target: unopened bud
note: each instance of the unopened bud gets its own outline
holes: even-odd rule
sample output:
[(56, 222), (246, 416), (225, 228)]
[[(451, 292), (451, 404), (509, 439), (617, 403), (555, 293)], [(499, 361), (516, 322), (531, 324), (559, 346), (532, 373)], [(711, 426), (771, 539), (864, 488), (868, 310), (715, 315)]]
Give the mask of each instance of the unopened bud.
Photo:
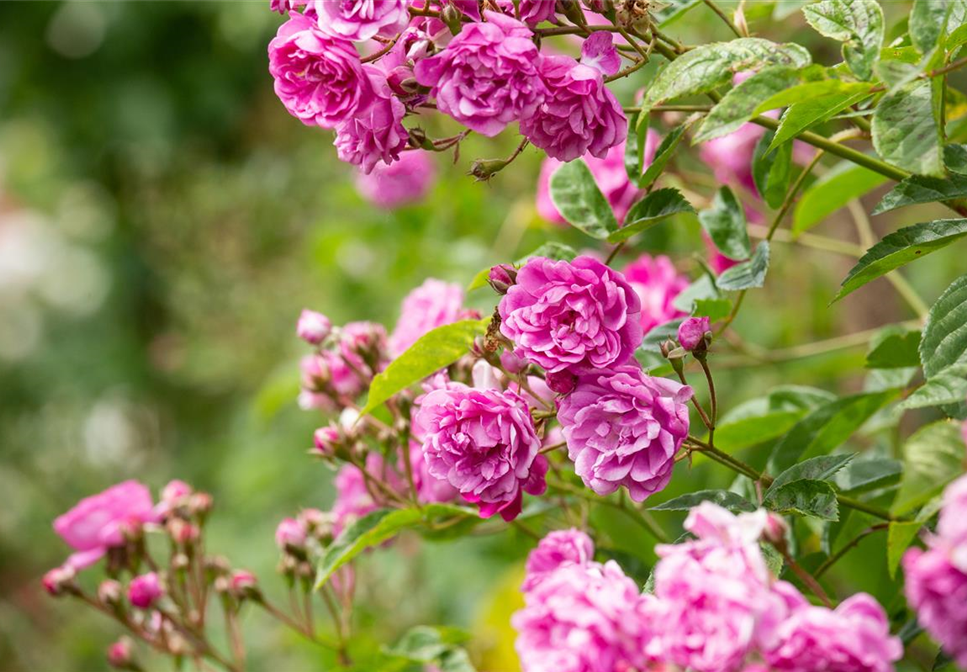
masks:
[(246, 599), (261, 600), (261, 592), (258, 586), (257, 577), (251, 572), (244, 570), (236, 570), (231, 574), (230, 582), (232, 594), (239, 600)]
[(788, 525), (782, 517), (773, 512), (768, 512), (765, 525), (762, 534), (762, 538), (766, 541), (774, 545), (785, 544), (786, 535), (788, 531)]
[(167, 525), (167, 531), (171, 539), (177, 544), (181, 546), (186, 546), (192, 544), (197, 541), (200, 536), (200, 531), (198, 527), (192, 523), (181, 519), (176, 518), (169, 521)]
[(701, 317), (690, 317), (685, 319), (679, 327), (677, 335), (679, 343), (684, 350), (693, 353), (697, 358), (705, 353), (712, 337), (710, 321), (709, 317), (703, 316)]
[(123, 598), (123, 587), (117, 580), (109, 579), (101, 582), (97, 590), (97, 594), (99, 602), (106, 606), (114, 607), (120, 605)]
[(204, 492), (196, 492), (191, 497), (189, 503), (189, 507), (194, 515), (202, 519), (210, 512), (213, 506), (213, 498), (211, 494)]
[(404, 97), (412, 95), (419, 91), (419, 85), (414, 76), (413, 70), (410, 66), (400, 66), (394, 68), (387, 74), (387, 82), (391, 90), (398, 95)]
[(66, 565), (49, 570), (43, 577), (42, 582), (45, 589), (51, 596), (57, 597), (68, 592), (75, 587), (75, 580), (76, 572), (72, 567)]
[(150, 572), (133, 578), (128, 587), (128, 598), (133, 606), (143, 609), (147, 609), (154, 605), (164, 594), (164, 588), (158, 574), (154, 572)]
[(516, 283), (517, 274), (517, 270), (513, 265), (505, 263), (493, 266), (488, 273), (488, 283), (498, 294), (502, 295), (506, 294), (510, 287)]
[(420, 127), (414, 127), (408, 130), (408, 143), (410, 147), (434, 151), (435, 149), (433, 143), (427, 136), (425, 130)]
[(545, 381), (549, 389), (558, 394), (562, 395), (566, 395), (573, 391), (577, 383), (577, 378), (574, 374), (567, 371), (560, 371), (558, 372), (549, 372), (546, 374)]
[(140, 670), (141, 668), (134, 662), (133, 653), (134, 645), (132, 640), (128, 636), (123, 636), (107, 648), (107, 660), (110, 666), (117, 669), (128, 670)]
[(478, 159), (472, 163), (469, 173), (479, 181), (488, 181), (495, 174), (508, 165), (508, 161), (503, 159)]
[(332, 329), (332, 324), (328, 317), (318, 312), (306, 309), (304, 309), (301, 313), (297, 323), (296, 333), (299, 338), (312, 345), (317, 345), (323, 342), (330, 333)]
[(443, 9), (441, 16), (442, 19), (449, 29), (452, 35), (456, 35), (460, 33), (462, 26), (462, 14), (459, 9), (452, 4), (448, 4)]

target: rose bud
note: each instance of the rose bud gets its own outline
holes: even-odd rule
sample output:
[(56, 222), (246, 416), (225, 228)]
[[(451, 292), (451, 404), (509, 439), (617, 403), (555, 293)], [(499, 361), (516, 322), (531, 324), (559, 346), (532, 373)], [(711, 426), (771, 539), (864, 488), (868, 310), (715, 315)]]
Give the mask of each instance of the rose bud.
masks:
[(197, 541), (200, 535), (200, 530), (196, 525), (180, 519), (173, 519), (168, 522), (167, 529), (169, 535), (174, 542), (180, 545), (186, 545)]
[(568, 371), (561, 371), (557, 372), (547, 372), (545, 381), (549, 389), (558, 394), (563, 395), (567, 395), (575, 388), (577, 381), (577, 377)]
[(332, 327), (332, 323), (325, 315), (305, 308), (298, 319), (296, 332), (299, 338), (312, 345), (317, 345), (323, 342), (327, 336), (331, 333)]
[(120, 604), (123, 596), (123, 588), (119, 582), (115, 580), (109, 579), (101, 582), (97, 591), (98, 600), (103, 604), (109, 606), (116, 606)]
[(679, 327), (678, 332), (678, 340), (681, 347), (690, 352), (704, 352), (707, 346), (708, 342), (706, 334), (711, 332), (710, 321), (706, 315), (702, 317), (690, 317), (684, 320)]
[(341, 444), (342, 436), (338, 425), (331, 423), (329, 425), (316, 429), (313, 436), (315, 449), (323, 456), (332, 458), (335, 455), (337, 447)]
[(784, 544), (788, 530), (788, 525), (782, 517), (772, 512), (768, 512), (765, 525), (762, 534), (762, 538), (773, 545)]
[(508, 289), (516, 283), (517, 271), (511, 264), (501, 264), (492, 267), (489, 272), (488, 277), (488, 282), (495, 292), (501, 295), (506, 294)]
[(189, 501), (189, 507), (194, 515), (204, 518), (211, 510), (213, 505), (213, 498), (210, 493), (202, 492), (196, 492), (191, 497)]
[(258, 599), (260, 596), (257, 577), (251, 572), (244, 570), (236, 570), (231, 574), (230, 583), (231, 591), (236, 598), (240, 600), (245, 598), (254, 599)]
[(75, 570), (69, 565), (66, 565), (49, 570), (43, 577), (42, 582), (45, 589), (50, 595), (56, 597), (62, 595), (67, 589), (73, 585), (76, 574)]
[(301, 522), (293, 518), (286, 518), (281, 521), (277, 527), (275, 535), (276, 542), (280, 550), (301, 550), (305, 547), (307, 531), (305, 525)]
[(140, 669), (133, 660), (133, 642), (129, 637), (123, 636), (107, 648), (107, 659), (110, 666), (119, 669), (132, 670), (136, 670)]
[(128, 599), (135, 606), (142, 609), (148, 609), (158, 601), (164, 594), (164, 590), (159, 577), (157, 573), (153, 572), (138, 576), (131, 580), (128, 589)]

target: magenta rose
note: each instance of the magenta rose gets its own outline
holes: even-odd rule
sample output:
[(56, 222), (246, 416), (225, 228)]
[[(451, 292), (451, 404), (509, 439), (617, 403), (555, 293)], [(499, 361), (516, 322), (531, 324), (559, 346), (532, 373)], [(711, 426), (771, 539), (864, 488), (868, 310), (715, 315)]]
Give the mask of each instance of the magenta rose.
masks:
[(401, 121), (405, 115), (406, 109), (403, 103), (391, 94), (384, 75), (375, 68), (367, 67), (372, 88), (375, 93), (371, 104), (365, 109), (361, 109), (354, 115), (338, 126), (334, 143), (339, 158), (358, 167), (365, 174), (371, 173), (378, 164), (389, 165), (398, 160), (408, 141), (408, 134)]
[(529, 26), (533, 27), (545, 21), (553, 19), (555, 15), (555, 10), (556, 0), (520, 0), (519, 5), (520, 19)]
[(302, 14), (293, 13), (288, 21), (280, 27), (276, 37), (269, 44), (269, 70), (275, 80), (275, 92), (291, 114), (307, 125), (317, 125), (324, 128), (334, 128), (370, 107), (375, 96), (372, 85), (358, 54), (351, 42), (335, 39), (321, 32), (313, 20)]
[(634, 501), (641, 501), (664, 488), (670, 479), (674, 463), (674, 457), (688, 433), (689, 419), (687, 404), (692, 395), (692, 389), (670, 380), (647, 376), (636, 363), (581, 375), (574, 390), (558, 402), (558, 416), (567, 443), (569, 456), (575, 465), (575, 472), (596, 494), (607, 495), (625, 486)]
[(137, 576), (132, 579), (128, 588), (128, 598), (133, 606), (143, 609), (147, 609), (154, 605), (164, 594), (164, 589), (157, 573), (152, 572)]
[(402, 302), (401, 313), (396, 326), (389, 339), (390, 351), (397, 357), (425, 334), (435, 328), (458, 321), (464, 312), (463, 303), (464, 297), (463, 290), (459, 285), (445, 282), (437, 279), (429, 278), (420, 286), (409, 293)]
[(711, 331), (710, 320), (706, 315), (702, 317), (691, 317), (684, 320), (679, 327), (677, 336), (680, 346), (688, 351), (692, 351), (699, 347), (700, 344), (704, 344), (705, 333)]
[(522, 134), (550, 157), (562, 161), (571, 161), (588, 153), (603, 160), (611, 148), (624, 142), (627, 135), (627, 121), (621, 106), (609, 89), (605, 86), (602, 74), (598, 69), (579, 63), (569, 56), (543, 56), (540, 61), (539, 70), (548, 92), (543, 103), (533, 115), (522, 118), (520, 128)]
[(652, 257), (645, 252), (624, 268), (625, 277), (641, 300), (641, 327), (645, 334), (655, 327), (687, 314), (674, 306), (674, 300), (690, 284), (687, 277), (679, 275), (670, 259), (663, 255)]
[(410, 19), (406, 0), (315, 0), (314, 6), (318, 19), (319, 30), (335, 38), (353, 41), (366, 41), (377, 35), (385, 37), (393, 37), (405, 28)]
[(445, 479), (458, 490), (465, 500), (479, 505), (481, 517), (487, 518), (498, 512), (506, 520), (513, 520), (521, 511), (522, 491), (536, 496), (545, 490), (546, 458), (538, 454), (541, 444), (527, 405), (522, 397), (511, 391), (479, 390), (452, 383), (447, 388), (435, 390), (423, 398), (415, 421), (423, 433), (423, 451), (430, 475), (439, 479)]
[(109, 548), (125, 545), (125, 532), (135, 530), (145, 523), (157, 522), (160, 513), (155, 509), (149, 489), (137, 481), (129, 480), (111, 487), (101, 493), (85, 498), (69, 511), (55, 519), (53, 526), (56, 533), (77, 552), (70, 556), (65, 564), (77, 570), (90, 566), (103, 556)]
[(589, 256), (581, 256), (571, 261), (555, 261), (542, 257), (531, 258), (519, 271), (516, 282), (501, 299), (498, 308), (501, 319), (501, 332), (515, 344), (515, 353), (551, 372), (567, 370), (577, 372), (616, 366), (626, 362), (642, 342), (640, 319), (641, 304), (639, 298), (622, 274)]
[(485, 11), (486, 22), (467, 24), (442, 52), (417, 62), (414, 70), (417, 81), (422, 85), (430, 87), (439, 109), (472, 130), (491, 137), (497, 135), (510, 123), (531, 116), (543, 101), (547, 90), (538, 73), (539, 52), (531, 39), (532, 33), (524, 24), (510, 17), (491, 11)]
[(355, 182), (357, 190), (362, 197), (377, 207), (388, 210), (393, 210), (423, 200), (431, 190), (436, 178), (436, 166), (428, 152), (420, 150), (401, 151), (398, 159), (389, 165), (384, 162), (376, 163), (369, 175), (361, 171), (357, 174)]
[(588, 565), (594, 558), (594, 544), (587, 534), (574, 528), (567, 530), (558, 530), (548, 533), (530, 553), (526, 563), (526, 574), (522, 589), (525, 593), (532, 589), (555, 570), (561, 567), (573, 564)]

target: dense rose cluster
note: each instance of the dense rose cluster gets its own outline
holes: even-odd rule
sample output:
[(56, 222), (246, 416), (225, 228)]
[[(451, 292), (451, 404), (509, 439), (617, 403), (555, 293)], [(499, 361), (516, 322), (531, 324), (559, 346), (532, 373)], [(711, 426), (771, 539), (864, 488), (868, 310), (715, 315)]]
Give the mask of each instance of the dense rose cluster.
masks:
[(907, 599), (916, 611), (920, 624), (937, 640), (960, 667), (967, 667), (967, 515), (967, 477), (961, 477), (946, 488), (943, 497), (943, 502), (935, 534), (926, 537), (927, 550), (913, 548), (907, 551), (903, 559), (906, 582), (905, 587)]
[(693, 509), (684, 525), (695, 539), (657, 548), (660, 559), (654, 570), (654, 593), (641, 593), (612, 561), (602, 565), (590, 559), (593, 550), (589, 538), (576, 530), (554, 533), (541, 542), (529, 558), (524, 590), (525, 607), (512, 618), (519, 635), (516, 644), (524, 672), (552, 670), (587, 672), (668, 667), (706, 672), (733, 672), (759, 670), (810, 672), (888, 672), (902, 655), (900, 639), (891, 636), (883, 608), (868, 595), (856, 594), (834, 609), (812, 606), (791, 584), (775, 579), (767, 568), (758, 543), (768, 520), (765, 510), (736, 516), (708, 501)]

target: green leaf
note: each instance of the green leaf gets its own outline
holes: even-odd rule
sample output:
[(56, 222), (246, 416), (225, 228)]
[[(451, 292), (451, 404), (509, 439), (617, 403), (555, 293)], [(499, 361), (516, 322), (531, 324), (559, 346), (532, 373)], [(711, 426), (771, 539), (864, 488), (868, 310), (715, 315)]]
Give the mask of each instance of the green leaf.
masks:
[(578, 252), (570, 246), (556, 242), (548, 242), (543, 244), (528, 254), (518, 259), (514, 262), (517, 267), (521, 266), (526, 263), (529, 259), (536, 257), (543, 257), (558, 261), (564, 260), (571, 261), (578, 256)]
[(850, 271), (832, 302), (836, 302), (864, 285), (914, 260), (919, 259), (947, 246), (967, 234), (967, 219), (951, 219), (926, 222), (903, 228), (886, 236), (867, 251)]
[(754, 113), (759, 114), (771, 110), (807, 102), (837, 94), (850, 96), (858, 93), (869, 92), (872, 87), (867, 83), (848, 82), (837, 79), (823, 79), (823, 80), (804, 82), (780, 91), (763, 101), (755, 108)]
[(752, 170), (754, 182), (759, 193), (770, 207), (778, 209), (784, 201), (791, 177), (792, 161), (792, 143), (783, 144), (774, 150), (770, 149), (774, 135), (772, 131), (767, 131), (758, 141), (754, 150)]
[(931, 82), (926, 80), (917, 80), (887, 93), (876, 107), (872, 121), (872, 134), (874, 147), (880, 156), (889, 163), (914, 173), (942, 177), (944, 173), (940, 127), (934, 112), (933, 97)]
[(845, 493), (858, 493), (881, 488), (898, 483), (902, 472), (902, 463), (898, 460), (883, 458), (855, 459), (834, 477), (834, 482), (837, 488)]
[(839, 520), (838, 505), (835, 492), (830, 484), (823, 481), (804, 479), (791, 482), (775, 490), (768, 505), (775, 511), (782, 514), (796, 514), (818, 518), (822, 520), (835, 521)]
[(609, 203), (598, 187), (590, 170), (583, 160), (576, 160), (564, 164), (552, 174), (550, 182), (550, 193), (552, 202), (565, 220), (591, 237), (604, 240), (619, 227)]
[(695, 303), (700, 300), (708, 300), (720, 298), (721, 294), (714, 283), (715, 278), (708, 272), (702, 274), (699, 278), (688, 286), (674, 298), (672, 305), (677, 309), (683, 312), (689, 313), (693, 313), (695, 307)]
[(367, 549), (381, 544), (406, 529), (417, 527), (432, 516), (472, 516), (476, 514), (469, 509), (450, 505), (438, 504), (430, 504), (422, 508), (392, 509), (380, 508), (357, 520), (346, 528), (327, 548), (318, 565), (315, 588), (320, 589), (336, 571)]
[(702, 490), (674, 498), (649, 509), (653, 511), (687, 511), (707, 500), (734, 512), (750, 512), (755, 511), (757, 507), (751, 502), (737, 494), (726, 490)]
[(490, 321), (490, 317), (483, 320), (465, 320), (439, 327), (430, 331), (419, 339), (409, 348), (389, 364), (385, 370), (375, 376), (371, 385), (367, 401), (360, 414), (365, 415), (371, 412), (400, 391), (418, 382), (437, 371), (451, 364), (470, 351), (475, 338), (484, 334)]
[(854, 73), (862, 79), (871, 79), (874, 61), (878, 58), (884, 35), (884, 19), (882, 9), (875, 0), (825, 0), (803, 7), (803, 13), (808, 23), (824, 36), (843, 42), (843, 53), (844, 59)]
[(946, 486), (963, 472), (964, 454), (964, 442), (962, 438), (959, 423), (948, 421), (939, 421), (925, 426), (909, 437), (903, 447), (904, 472), (902, 477), (899, 491), (890, 511), (896, 515), (903, 515), (923, 504), (942, 491)]
[(868, 353), (865, 366), (871, 369), (888, 369), (920, 366), (919, 351), (919, 346), (921, 335), (919, 331), (910, 331), (910, 332), (894, 334), (887, 336)]
[(646, 92), (642, 104), (643, 112), (662, 102), (683, 96), (707, 92), (721, 86), (730, 84), (735, 72), (772, 65), (804, 67), (810, 64), (811, 59), (807, 50), (797, 44), (778, 44), (759, 38), (742, 38), (728, 42), (705, 44), (690, 50), (667, 65), (656, 77)]
[(771, 391), (766, 397), (755, 398), (742, 404), (723, 416), (716, 430), (715, 439), (718, 447), (729, 452), (733, 452), (742, 448), (760, 444), (783, 435), (811, 410), (834, 399), (833, 395), (821, 390), (794, 386), (784, 386)]
[(702, 143), (734, 132), (755, 115), (761, 101), (780, 95), (801, 81), (800, 69), (793, 67), (779, 66), (766, 69), (753, 75), (728, 91), (718, 104), (709, 112), (697, 134), (692, 138), (692, 144)]
[(653, 11), (653, 15), (660, 27), (664, 28), (672, 24), (681, 18), (691, 9), (702, 4), (702, 0), (666, 0)]
[(894, 578), (904, 553), (916, 537), (918, 532), (923, 526), (923, 522), (913, 521), (907, 522), (893, 521), (889, 523), (887, 546), (887, 562), (890, 578)]
[(826, 481), (834, 475), (854, 458), (855, 454), (840, 454), (836, 455), (824, 455), (811, 458), (796, 464), (779, 474), (764, 494), (764, 500), (768, 506), (771, 497), (775, 496), (776, 492), (788, 484), (796, 481), (807, 480)]
[(634, 182), (640, 178), (642, 171), (641, 159), (645, 151), (645, 145), (650, 119), (646, 119), (640, 126), (638, 122), (640, 113), (636, 112), (629, 116), (627, 138), (625, 146), (624, 163), (628, 179)]
[(770, 458), (768, 472), (778, 473), (791, 467), (804, 456), (828, 454), (843, 443), (869, 419), (873, 414), (897, 395), (899, 390), (893, 389), (880, 392), (847, 396), (828, 403), (817, 409), (797, 423), (774, 447)]
[(640, 188), (646, 189), (652, 185), (662, 172), (674, 153), (692, 122), (688, 121), (673, 129), (664, 137), (656, 150), (654, 159), (637, 181)]
[(920, 346), (921, 363), (926, 377), (930, 378), (962, 360), (967, 352), (967, 274), (954, 281), (942, 294), (929, 311)]
[(716, 247), (724, 256), (734, 260), (745, 260), (751, 256), (751, 245), (749, 239), (745, 214), (743, 207), (729, 187), (724, 186), (717, 191), (710, 208), (699, 213), (698, 218), (703, 228), (709, 235)]
[(925, 54), (937, 46), (940, 37), (967, 23), (967, 3), (963, 0), (914, 0), (909, 22), (909, 29), (911, 40), (920, 51)]
[(418, 626), (408, 631), (393, 647), (385, 650), (385, 654), (408, 663), (416, 663), (427, 666), (431, 665), (443, 672), (476, 672), (466, 651), (457, 645), (469, 639), (467, 634), (452, 628), (422, 626)]
[(670, 338), (677, 341), (677, 331), (683, 319), (676, 319), (659, 325), (655, 326), (645, 334), (643, 341), (639, 349), (649, 352), (661, 353), (661, 343)]
[(724, 298), (719, 298), (715, 299), (702, 299), (695, 301), (695, 307), (692, 313), (695, 316), (707, 316), (713, 323), (726, 318), (730, 313), (732, 308), (732, 304), (731, 300)]
[(842, 111), (867, 98), (871, 95), (868, 91), (869, 85), (863, 85), (866, 90), (839, 93), (818, 97), (794, 104), (785, 111), (780, 120), (780, 124), (769, 146), (770, 151), (800, 134), (811, 126), (825, 122)]
[(967, 364), (954, 364), (930, 377), (904, 401), (898, 406), (901, 410), (958, 404), (967, 399)]
[(675, 214), (686, 212), (695, 212), (694, 208), (676, 188), (665, 188), (650, 192), (644, 198), (633, 205), (626, 216), (624, 226), (612, 232), (607, 236), (607, 240), (613, 243), (625, 240), (659, 223), (666, 218)]
[(748, 261), (740, 263), (724, 271), (717, 279), (717, 285), (721, 290), (732, 291), (762, 287), (764, 282), (769, 263), (769, 243), (763, 239), (757, 246), (752, 256)]
[[(944, 161), (946, 166), (949, 171), (962, 175), (967, 175), (967, 145), (959, 144), (949, 144), (944, 147)], [(967, 24), (963, 28), (967, 29)], [(967, 186), (964, 190), (967, 191)]]
[(845, 161), (838, 164), (826, 174), (805, 190), (794, 208), (792, 232), (797, 235), (811, 228), (822, 221), (829, 215), (843, 207), (850, 201), (860, 197), (887, 181), (886, 177), (868, 169)]
[(959, 175), (955, 174), (947, 178), (941, 178), (918, 175), (911, 176), (903, 180), (883, 197), (879, 204), (873, 210), (872, 215), (878, 215), (905, 206), (933, 202), (942, 202), (967, 196), (967, 175)]

